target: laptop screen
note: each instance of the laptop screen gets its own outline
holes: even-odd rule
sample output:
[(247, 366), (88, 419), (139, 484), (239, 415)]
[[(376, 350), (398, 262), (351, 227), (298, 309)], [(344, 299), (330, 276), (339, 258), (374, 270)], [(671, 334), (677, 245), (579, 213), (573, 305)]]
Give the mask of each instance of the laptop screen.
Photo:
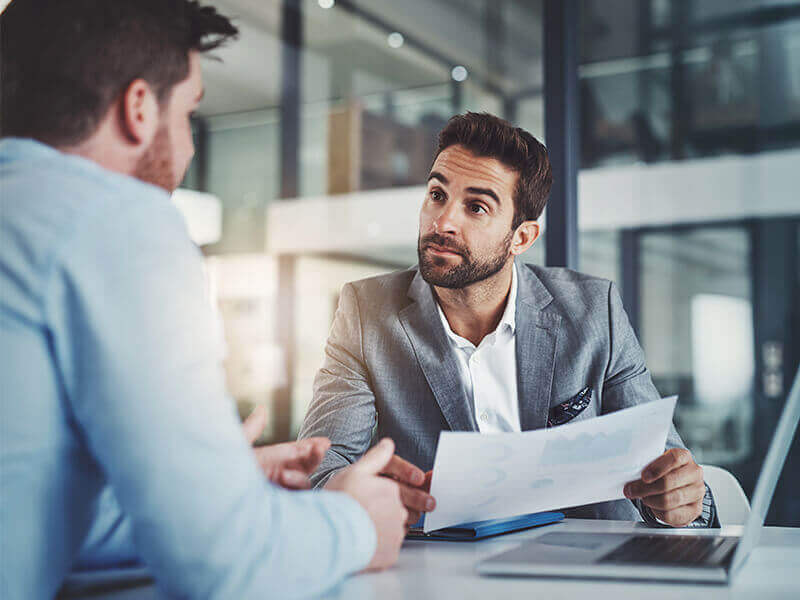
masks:
[(800, 418), (800, 370), (799, 368), (785, 404), (757, 482), (751, 506), (751, 512), (745, 527), (743, 535), (735, 551), (731, 564), (731, 576), (740, 568), (754, 546), (757, 544), (762, 526), (796, 429)]

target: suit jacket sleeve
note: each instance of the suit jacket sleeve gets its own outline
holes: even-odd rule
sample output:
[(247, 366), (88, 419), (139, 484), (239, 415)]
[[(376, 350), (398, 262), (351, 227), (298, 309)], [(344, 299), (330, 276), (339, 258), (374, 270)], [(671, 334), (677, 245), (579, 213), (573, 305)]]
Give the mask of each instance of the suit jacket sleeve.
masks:
[(363, 352), (363, 335), (357, 296), (354, 287), (347, 283), (342, 290), (338, 306), (326, 346), (324, 361), (314, 380), (312, 401), (298, 437), (328, 436), (332, 444), (321, 464), (311, 478), (312, 485), (322, 487), (336, 471), (358, 460), (371, 444), (377, 421), (375, 401)]
[[(610, 345), (609, 360), (605, 376), (602, 394), (602, 414), (634, 406), (640, 403), (659, 399), (660, 395), (654, 385), (649, 371), (646, 367), (644, 353), (631, 326), (622, 304), (621, 298), (615, 285), (611, 283), (609, 287), (609, 327)], [(717, 526), (716, 513), (710, 489), (706, 485), (706, 496), (704, 500), (703, 513), (691, 526)], [(672, 424), (664, 448), (686, 447)], [(637, 499), (634, 503), (645, 521), (656, 526), (660, 524), (648, 508)]]

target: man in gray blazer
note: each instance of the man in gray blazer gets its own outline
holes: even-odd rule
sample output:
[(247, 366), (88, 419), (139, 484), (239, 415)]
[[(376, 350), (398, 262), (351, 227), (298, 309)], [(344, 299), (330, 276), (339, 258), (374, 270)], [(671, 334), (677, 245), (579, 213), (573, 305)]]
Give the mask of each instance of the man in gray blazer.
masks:
[[(442, 131), (420, 216), (418, 267), (344, 285), (326, 348), (326, 358), (314, 381), (314, 396), (299, 437), (326, 436), (333, 442), (311, 482), (324, 487), (338, 471), (360, 458), (374, 441), (388, 435), (396, 442), (396, 456), (385, 471), (400, 482), (410, 522), (436, 506), (428, 490), (439, 432), (443, 430), (493, 432), (533, 430), (597, 416), (659, 398), (614, 283), (561, 268), (544, 268), (515, 261), (540, 235), (539, 221), (553, 180), (546, 150), (532, 135), (492, 115), (469, 113), (453, 117)], [(716, 520), (713, 500), (702, 473), (672, 426), (665, 453), (644, 469), (641, 479), (625, 485), (626, 499), (566, 509), (567, 516), (646, 521), (669, 526), (713, 526)]]

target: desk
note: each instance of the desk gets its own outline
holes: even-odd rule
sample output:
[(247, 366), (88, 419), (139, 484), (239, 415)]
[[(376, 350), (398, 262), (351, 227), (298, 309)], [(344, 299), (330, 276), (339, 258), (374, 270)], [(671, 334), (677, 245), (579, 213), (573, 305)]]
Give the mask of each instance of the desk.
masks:
[[(521, 542), (551, 531), (581, 531), (626, 532), (645, 526), (629, 522), (569, 519), (558, 524), (476, 542), (405, 541), (397, 566), (390, 570), (351, 577), (323, 598), (334, 600), (458, 599), (493, 600), (497, 598), (577, 598), (581, 600), (620, 599), (628, 598), (705, 600), (754, 598), (758, 600), (800, 598), (800, 528), (764, 528), (758, 548), (753, 552), (732, 586), (535, 578), (504, 578), (479, 576), (473, 568), (478, 561), (516, 546)], [(94, 600), (163, 600), (152, 585), (108, 594), (89, 596)], [(715, 535), (718, 530), (690, 530), (699, 535)], [(723, 528), (723, 533), (740, 534), (742, 527)], [(654, 530), (668, 535), (686, 533), (686, 530)]]

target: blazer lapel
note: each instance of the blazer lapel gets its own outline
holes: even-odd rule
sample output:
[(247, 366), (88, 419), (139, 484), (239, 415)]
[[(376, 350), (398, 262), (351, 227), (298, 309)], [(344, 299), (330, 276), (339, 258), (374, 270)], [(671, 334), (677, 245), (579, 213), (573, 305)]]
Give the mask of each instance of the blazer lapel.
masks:
[(556, 346), (561, 320), (560, 315), (542, 310), (553, 301), (552, 296), (532, 270), (524, 264), (517, 263), (519, 281), (516, 308), (516, 344), (517, 376), (520, 422), (522, 431), (544, 428), (547, 424), (554, 371)]
[(473, 410), (461, 381), (459, 367), (451, 348), (439, 317), (435, 299), (429, 285), (418, 271), (409, 288), (409, 295), (414, 301), (399, 312), (399, 319), (414, 349), (417, 359), (436, 400), (452, 431), (478, 431)]

